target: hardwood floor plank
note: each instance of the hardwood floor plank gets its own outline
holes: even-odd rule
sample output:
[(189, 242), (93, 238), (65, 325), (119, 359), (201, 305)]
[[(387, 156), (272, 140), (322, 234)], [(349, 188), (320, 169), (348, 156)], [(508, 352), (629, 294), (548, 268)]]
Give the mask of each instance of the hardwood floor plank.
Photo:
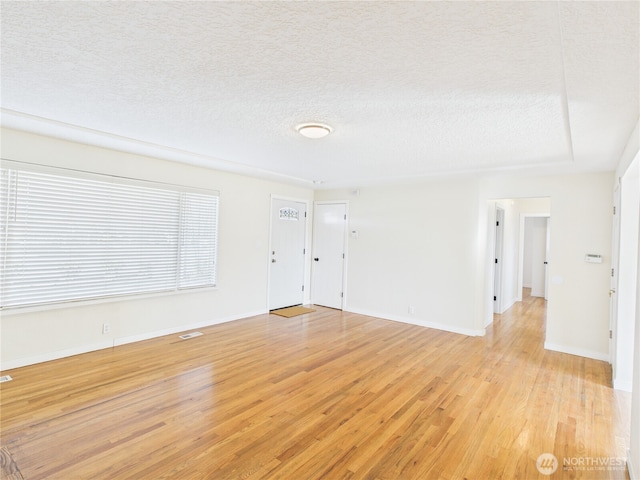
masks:
[[(470, 337), (318, 307), (303, 317), (286, 318), (264, 315), (201, 329), (202, 336), (183, 341), (174, 335), (12, 370), (13, 381), (0, 385), (1, 444), (10, 448), (16, 465), (28, 480), (117, 479), (343, 479), (392, 480), (513, 478), (532, 479), (626, 479), (625, 469), (563, 468), (563, 459), (584, 463), (594, 458), (623, 457), (628, 447), (629, 395), (611, 390), (610, 367), (603, 362), (543, 350), (545, 301), (527, 296), (503, 315), (496, 316), (485, 337)], [(536, 468), (536, 460), (541, 453), (554, 453), (561, 465), (552, 477), (543, 476)]]
[(0, 447), (0, 478), (7, 480), (23, 480), (23, 477), (14, 460), (9, 450), (5, 447)]

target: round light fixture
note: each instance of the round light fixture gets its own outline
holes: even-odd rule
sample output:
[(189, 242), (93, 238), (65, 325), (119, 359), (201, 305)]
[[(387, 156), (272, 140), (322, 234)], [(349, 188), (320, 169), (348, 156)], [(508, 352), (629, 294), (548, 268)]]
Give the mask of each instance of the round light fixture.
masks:
[(306, 123), (306, 124), (297, 125), (296, 129), (300, 134), (308, 138), (316, 139), (325, 137), (332, 132), (332, 128), (328, 125), (317, 123)]

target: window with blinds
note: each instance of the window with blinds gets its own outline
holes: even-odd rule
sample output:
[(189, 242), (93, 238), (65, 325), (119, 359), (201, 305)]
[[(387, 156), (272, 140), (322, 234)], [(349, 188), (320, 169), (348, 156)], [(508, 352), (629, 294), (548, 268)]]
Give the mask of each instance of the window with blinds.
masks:
[(3, 161), (0, 171), (0, 304), (2, 308), (63, 302), (112, 296), (167, 291), (190, 288), (216, 286), (217, 223), (219, 199), (217, 193), (126, 179), (58, 170), (35, 170), (14, 162)]

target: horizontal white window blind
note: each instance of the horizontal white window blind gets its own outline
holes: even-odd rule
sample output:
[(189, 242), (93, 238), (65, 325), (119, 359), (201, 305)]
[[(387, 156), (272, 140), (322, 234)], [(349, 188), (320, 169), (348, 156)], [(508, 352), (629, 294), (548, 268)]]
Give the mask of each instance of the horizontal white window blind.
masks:
[(0, 263), (0, 303), (3, 308), (61, 302), (120, 295), (167, 291), (185, 288), (214, 286), (216, 282), (218, 196), (214, 193), (195, 193), (189, 189), (94, 175), (73, 175), (63, 170), (56, 172), (14, 168), (15, 162), (4, 162), (0, 172)]
[(182, 198), (180, 215), (181, 219), (180, 225), (178, 275), (178, 288), (191, 288), (209, 284), (212, 280), (215, 284), (216, 273), (215, 256), (217, 236), (217, 219), (218, 197), (193, 193), (184, 193)]

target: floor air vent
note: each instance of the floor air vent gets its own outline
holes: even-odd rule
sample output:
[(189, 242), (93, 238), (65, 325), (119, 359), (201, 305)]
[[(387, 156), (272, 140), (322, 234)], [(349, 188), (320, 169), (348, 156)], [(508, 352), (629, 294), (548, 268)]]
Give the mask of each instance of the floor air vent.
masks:
[(4, 376), (0, 376), (0, 383), (7, 382), (12, 380), (12, 377), (10, 375), (6, 375)]
[(190, 333), (179, 336), (180, 339), (188, 339), (199, 336), (204, 335), (200, 332), (194, 332)]

